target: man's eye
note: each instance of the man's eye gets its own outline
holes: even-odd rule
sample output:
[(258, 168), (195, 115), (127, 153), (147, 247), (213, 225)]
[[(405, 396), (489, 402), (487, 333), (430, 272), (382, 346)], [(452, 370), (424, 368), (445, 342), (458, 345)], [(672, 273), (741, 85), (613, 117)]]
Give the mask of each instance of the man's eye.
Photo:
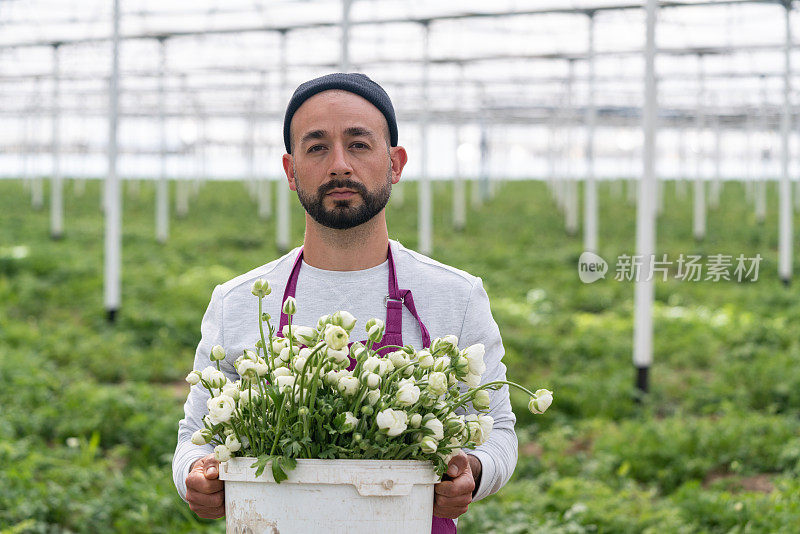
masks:
[(356, 142), (351, 145), (352, 148), (360, 149), (364, 149), (368, 148), (368, 145), (364, 143), (360, 142)]
[(313, 145), (306, 151), (309, 152), (309, 153), (318, 151), (324, 149), (324, 145)]

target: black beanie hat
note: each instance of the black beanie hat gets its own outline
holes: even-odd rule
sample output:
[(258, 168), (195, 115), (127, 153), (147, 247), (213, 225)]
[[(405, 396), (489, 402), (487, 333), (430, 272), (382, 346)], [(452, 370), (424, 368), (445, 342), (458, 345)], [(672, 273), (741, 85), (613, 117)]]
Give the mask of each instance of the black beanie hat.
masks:
[(398, 140), (397, 125), (393, 105), (388, 95), (382, 87), (365, 75), (360, 73), (332, 73), (303, 83), (296, 89), (288, 104), (285, 116), (283, 129), (286, 152), (291, 153), (290, 127), (293, 116), (297, 110), (307, 99), (316, 94), (324, 91), (338, 89), (356, 94), (366, 99), (381, 111), (388, 123), (391, 146), (397, 146)]

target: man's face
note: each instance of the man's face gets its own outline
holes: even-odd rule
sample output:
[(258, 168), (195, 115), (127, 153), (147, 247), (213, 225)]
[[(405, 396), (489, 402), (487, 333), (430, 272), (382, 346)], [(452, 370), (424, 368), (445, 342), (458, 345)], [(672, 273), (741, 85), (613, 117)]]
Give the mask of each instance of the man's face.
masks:
[(294, 115), (291, 124), (292, 154), (284, 155), (284, 166), (291, 189), (297, 191), (299, 200), (308, 214), (318, 223), (329, 228), (348, 229), (365, 223), (383, 211), (389, 199), (392, 184), (398, 182), (405, 159), (405, 151), (400, 147), (390, 148), (387, 141), (388, 131), (386, 120), (379, 110), (362, 97), (348, 92), (335, 90), (320, 93), (306, 100)]

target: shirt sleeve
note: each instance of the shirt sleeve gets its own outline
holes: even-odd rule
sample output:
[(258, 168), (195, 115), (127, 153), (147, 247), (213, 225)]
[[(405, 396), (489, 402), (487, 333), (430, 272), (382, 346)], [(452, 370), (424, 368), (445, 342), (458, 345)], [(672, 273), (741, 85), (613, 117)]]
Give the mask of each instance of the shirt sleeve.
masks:
[[(210, 394), (206, 388), (199, 384), (191, 387), (184, 408), (185, 417), (179, 422), (177, 444), (172, 464), (174, 484), (181, 498), (186, 502), (186, 487), (185, 480), (194, 461), (213, 452), (213, 446), (209, 444), (199, 446), (192, 443), (191, 438), (193, 433), (204, 426), (203, 418), (208, 412), (207, 404)], [(216, 344), (225, 347), (223, 332), (223, 299), (221, 286), (216, 286), (212, 293), (211, 300), (202, 320), (201, 329), (201, 339), (196, 350), (193, 369), (200, 371), (211, 365), (216, 366), (210, 359), (211, 348)], [(227, 359), (220, 362), (220, 369), (229, 380), (238, 380), (239, 377), (231, 363)]]
[[(499, 491), (509, 480), (516, 466), (518, 455), (518, 440), (514, 429), (516, 418), (511, 407), (508, 385), (504, 385), (496, 391), (488, 390), (491, 400), (488, 413), (495, 421), (487, 442), (473, 450), (463, 449), (466, 453), (476, 456), (482, 464), (482, 473), (479, 485), (473, 497), (473, 501), (480, 500)], [(484, 359), (486, 370), (481, 379), (481, 384), (499, 380), (506, 380), (506, 367), (502, 361), (504, 350), (498, 326), (492, 316), (488, 296), (479, 277), (472, 288), (458, 344), (463, 348), (476, 343), (483, 343), (485, 347)], [(470, 404), (467, 413), (476, 413)]]

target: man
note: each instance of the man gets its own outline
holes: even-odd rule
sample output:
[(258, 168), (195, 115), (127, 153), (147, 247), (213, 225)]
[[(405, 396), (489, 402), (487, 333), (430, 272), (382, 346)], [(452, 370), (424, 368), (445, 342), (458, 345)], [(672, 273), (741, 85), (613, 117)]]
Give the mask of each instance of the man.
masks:
[[(363, 324), (372, 317), (387, 318), (387, 336), (394, 322), (400, 342), (421, 348), (426, 340), (450, 334), (458, 335), (460, 347), (483, 342), (487, 369), (481, 381), (505, 380), (502, 342), (480, 279), (407, 249), (388, 238), (385, 209), (393, 184), (398, 182), (407, 159), (406, 149), (398, 145), (397, 125), (391, 100), (380, 86), (362, 74), (335, 74), (311, 80), (297, 87), (285, 114), (283, 165), (290, 189), (295, 191), (307, 214), (303, 247), (215, 288), (202, 324), (202, 337), (196, 353), (194, 368), (201, 370), (210, 364), (210, 347), (221, 344), (229, 355), (220, 368), (232, 380), (239, 379), (231, 363), (257, 340), (257, 299), (250, 294), (250, 286), (256, 278), (267, 278), (274, 290), (264, 301), (266, 311), (274, 318), (280, 317), (280, 306), (286, 296), (296, 296), (299, 308), (292, 322), (313, 326), (322, 315), (345, 309), (359, 319), (351, 338), (366, 339)], [(448, 476), (435, 486), (433, 533), (455, 532), (454, 520), (467, 511), (468, 504), (498, 491), (509, 480), (517, 461), (517, 442), (507, 386), (493, 393), (490, 409), (495, 421), (489, 440), (475, 450), (455, 456), (449, 463)], [(224, 489), (210, 445), (196, 446), (189, 441), (193, 432), (201, 427), (209, 392), (194, 386), (185, 405), (185, 418), (179, 423), (178, 442), (173, 462), (174, 481), (180, 495), (200, 517), (217, 518), (224, 516)]]

